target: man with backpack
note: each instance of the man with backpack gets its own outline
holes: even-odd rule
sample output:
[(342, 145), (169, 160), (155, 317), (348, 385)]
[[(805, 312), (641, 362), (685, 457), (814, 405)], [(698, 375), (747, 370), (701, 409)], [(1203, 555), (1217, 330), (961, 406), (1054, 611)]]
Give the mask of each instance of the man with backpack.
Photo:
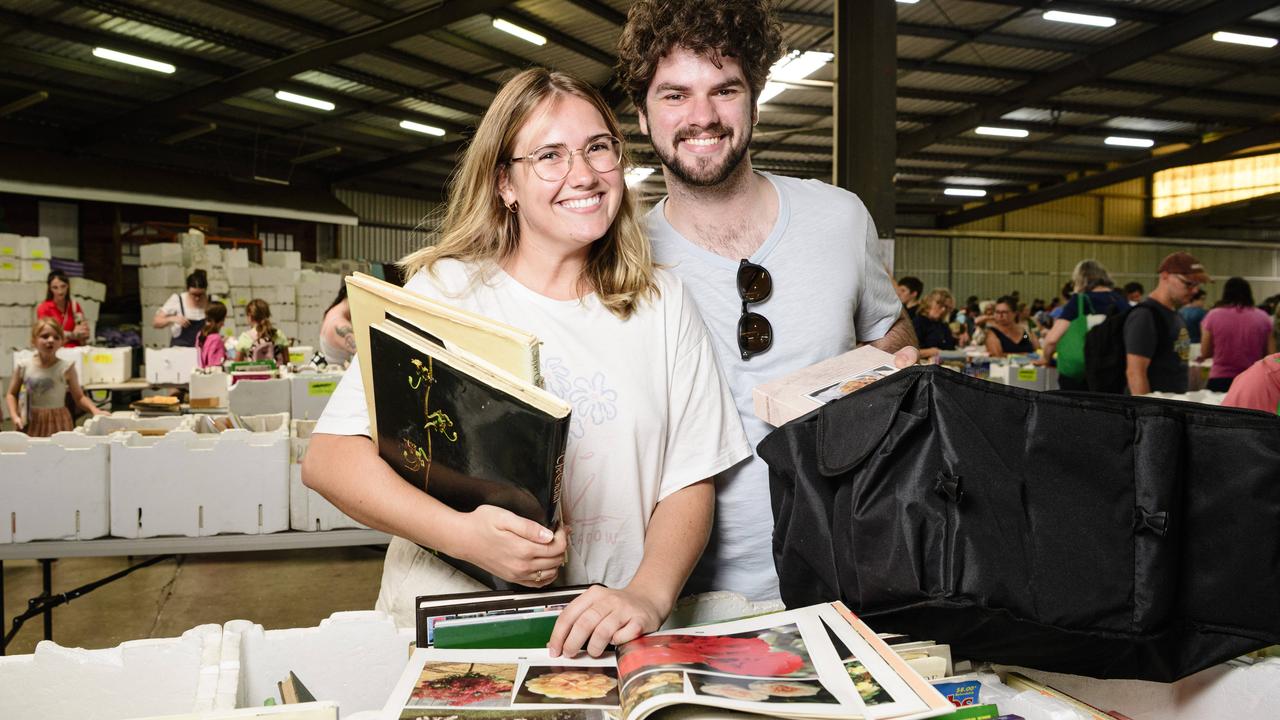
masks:
[(1125, 374), (1130, 395), (1138, 395), (1154, 392), (1186, 393), (1188, 384), (1188, 363), (1190, 351), (1190, 337), (1184, 321), (1176, 310), (1188, 303), (1197, 290), (1210, 279), (1203, 265), (1193, 256), (1184, 252), (1175, 252), (1166, 257), (1159, 267), (1159, 283), (1147, 298), (1133, 307), (1127, 314), (1124, 325), (1124, 341), (1126, 356)]

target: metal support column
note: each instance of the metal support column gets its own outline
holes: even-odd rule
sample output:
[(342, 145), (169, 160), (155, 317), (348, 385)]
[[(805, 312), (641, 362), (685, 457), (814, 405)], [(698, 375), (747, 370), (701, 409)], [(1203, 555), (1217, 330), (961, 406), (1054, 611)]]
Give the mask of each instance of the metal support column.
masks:
[(857, 194), (868, 208), (881, 237), (893, 237), (896, 224), (893, 180), (896, 168), (896, 6), (892, 0), (859, 0), (835, 3), (834, 28), (834, 183)]

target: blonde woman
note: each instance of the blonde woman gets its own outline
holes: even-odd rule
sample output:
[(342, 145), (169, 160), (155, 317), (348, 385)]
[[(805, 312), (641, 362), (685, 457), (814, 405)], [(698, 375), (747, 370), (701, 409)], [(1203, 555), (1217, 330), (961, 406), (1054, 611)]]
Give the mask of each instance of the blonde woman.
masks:
[(562, 498), (567, 535), (490, 505), (459, 513), (407, 484), (380, 458), (371, 442), (357, 356), (316, 427), (303, 470), (303, 480), (357, 520), (396, 535), (387, 554), (378, 606), (392, 613), (400, 624), (413, 625), (414, 596), (476, 589), (476, 583), (418, 546), (433, 548), (476, 565), (508, 581), (536, 588), (554, 581), (598, 584), (563, 611), (549, 645), (553, 654), (601, 653), (607, 643), (618, 643), (659, 628), (708, 539), (714, 501), (713, 476), (751, 455), (734, 405), (720, 373), (705, 328), (676, 277), (653, 266), (623, 175), (626, 166), (619, 127), (606, 103), (592, 86), (563, 73), (531, 68), (512, 78), (496, 96), (459, 165), (441, 227), (440, 242), (404, 258), (406, 288), (528, 330), (542, 339), (542, 371), (548, 389), (573, 405)]
[(1034, 362), (1039, 365), (1047, 365), (1056, 358), (1060, 388), (1064, 390), (1087, 391), (1088, 387), (1085, 377), (1083, 336), (1068, 338), (1064, 348), (1058, 347), (1074, 321), (1082, 314), (1107, 316), (1128, 310), (1128, 301), (1122, 293), (1118, 292), (1106, 268), (1096, 260), (1086, 259), (1078, 262), (1073, 270), (1072, 279), (1075, 293), (1067, 299), (1060, 314), (1045, 336), (1042, 342), (1041, 358)]
[(914, 319), (914, 326), (918, 341), (920, 359), (927, 359), (939, 355), (942, 350), (954, 350), (957, 346), (957, 337), (953, 333), (948, 321), (955, 308), (955, 300), (950, 291), (944, 288), (936, 288), (921, 299), (918, 311)]

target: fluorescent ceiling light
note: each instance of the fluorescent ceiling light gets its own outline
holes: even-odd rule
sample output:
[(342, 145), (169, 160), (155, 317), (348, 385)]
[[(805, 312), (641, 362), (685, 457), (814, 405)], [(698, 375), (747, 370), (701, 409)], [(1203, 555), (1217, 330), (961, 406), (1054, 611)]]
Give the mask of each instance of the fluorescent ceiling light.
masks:
[(654, 173), (656, 169), (649, 167), (634, 167), (626, 172), (624, 179), (628, 186), (635, 186), (642, 182)]
[(803, 80), (830, 62), (835, 57), (832, 53), (817, 51), (807, 51), (802, 53), (797, 50), (793, 50), (772, 66), (766, 84), (757, 100), (757, 104), (763, 104), (787, 88), (786, 82)]
[(508, 33), (536, 45), (542, 46), (547, 42), (545, 37), (501, 18), (494, 18), (492, 22), (492, 26), (497, 29)]
[(987, 195), (987, 190), (976, 188), (969, 188), (949, 187), (944, 189), (944, 194), (950, 196), (975, 197), (983, 197)]
[(902, 4), (915, 4), (919, 2), (919, 0), (896, 0), (897, 3)]
[(1117, 146), (1144, 148), (1151, 148), (1154, 144), (1154, 140), (1147, 138), (1143, 138), (1119, 136), (1109, 136), (1105, 138), (1105, 144)]
[(334, 103), (304, 96), (281, 90), (275, 93), (275, 97), (280, 100), (288, 102), (302, 105), (326, 111), (332, 111), (336, 107)]
[(435, 136), (443, 136), (447, 133), (444, 129), (408, 120), (401, 120), (398, 127), (408, 130)]
[(1060, 11), (1056, 10), (1050, 10), (1043, 13), (1043, 19), (1053, 21), (1086, 25), (1098, 27), (1111, 27), (1115, 25), (1116, 21), (1114, 18), (1102, 16)]
[(1026, 138), (1029, 134), (1028, 130), (1017, 128), (1010, 128), (990, 126), (980, 126), (974, 129), (975, 134), (1016, 138)]
[(1274, 38), (1235, 33), (1223, 31), (1217, 31), (1211, 38), (1216, 41), (1253, 46), (1265, 48), (1273, 48), (1278, 44), (1278, 40)]
[(97, 47), (91, 52), (95, 57), (131, 65), (171, 75), (176, 69), (174, 65), (124, 53), (101, 47)]

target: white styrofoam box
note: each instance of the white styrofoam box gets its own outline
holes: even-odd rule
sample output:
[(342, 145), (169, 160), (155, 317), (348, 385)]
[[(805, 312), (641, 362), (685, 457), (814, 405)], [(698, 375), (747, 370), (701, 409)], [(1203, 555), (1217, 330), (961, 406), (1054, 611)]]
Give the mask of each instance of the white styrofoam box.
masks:
[(175, 638), (132, 640), (111, 648), (89, 650), (62, 647), (51, 641), (40, 641), (33, 654), (0, 657), (0, 718), (39, 718), (43, 720), (112, 720), (212, 710), (216, 693), (223, 632), (220, 625), (200, 625)]
[(19, 257), (21, 244), (21, 236), (10, 233), (0, 233), (0, 258), (7, 257), (14, 258)]
[(168, 243), (150, 243), (141, 245), (139, 249), (140, 263), (142, 267), (149, 267), (165, 265), (183, 265), (183, 259), (182, 245), (174, 242)]
[[(270, 302), (272, 319), (276, 321), (292, 321), (296, 322), (297, 316), (297, 307), (292, 301), (289, 302)], [(290, 290), (290, 288), (284, 288), (284, 290)]]
[(309, 322), (300, 320), (298, 323), (298, 332), (296, 339), (300, 342), (304, 342), (318, 344), (321, 332), (322, 325), (319, 321)]
[(0, 537), (0, 543), (27, 542), (37, 540), (72, 540), (100, 538), (108, 535), (108, 448), (106, 443), (72, 432), (60, 432), (49, 438), (31, 438), (20, 432), (0, 432)]
[[(205, 372), (201, 371), (193, 372), (190, 379), (189, 396), (192, 401), (210, 399), (215, 399), (214, 407), (225, 408), (229, 407), (229, 376), (219, 369), (213, 372)], [(208, 407), (202, 403), (201, 407)]]
[(996, 362), (990, 365), (989, 376), (990, 380), (1015, 387), (1041, 391), (1058, 389), (1056, 368), (1036, 366), (1028, 364)]
[[(0, 282), (0, 305), (29, 305), (33, 308), (45, 299), (47, 292), (45, 278), (37, 282)], [(76, 278), (72, 278), (72, 282), (75, 282)]]
[(83, 384), (104, 383), (121, 383), (130, 379), (132, 368), (132, 347), (109, 348), (92, 346), (84, 347), (83, 360), (84, 374), (81, 379)]
[(343, 373), (300, 373), (290, 376), (291, 390), (291, 411), (294, 418), (302, 420), (315, 420), (319, 418), (342, 377)]
[(151, 383), (164, 383), (185, 384), (189, 382), (191, 373), (198, 365), (198, 353), (195, 347), (170, 347), (161, 349), (146, 348), (144, 359), (146, 378)]
[(80, 305), (83, 311), (85, 318), (90, 321), (97, 321), (100, 316), (100, 311), (101, 303), (92, 299), (84, 298), (76, 298), (76, 302)]
[(297, 283), (299, 271), (291, 268), (273, 267), (255, 267), (250, 267), (251, 284), (256, 287), (266, 287), (287, 286), (291, 288)]
[(377, 711), (385, 704), (406, 664), (414, 638), (411, 628), (397, 629), (390, 616), (377, 611), (336, 612), (313, 628), (267, 630), (246, 620), (233, 620), (224, 625), (225, 632), (241, 634), (237, 705), (256, 705), (276, 693), (276, 683), (293, 671), (318, 700), (336, 701), (344, 718), (358, 712)]
[[(13, 356), (9, 351), (0, 352), (0, 376), (5, 377), (5, 382), (0, 387), (0, 392), (8, 393), (8, 382), (13, 373)], [(0, 409), (0, 415), (4, 411)]]
[(248, 287), (252, 285), (249, 267), (225, 267), (224, 272), (228, 283), (233, 286)]
[(106, 286), (104, 283), (81, 277), (70, 277), (70, 293), (79, 300), (89, 299), (100, 303), (105, 300)]
[(182, 249), (182, 255), (181, 264), (185, 267), (191, 267), (196, 265), (198, 260), (203, 259), (205, 252), (205, 235), (198, 230), (192, 228), (189, 232), (176, 235), (175, 239)]
[(172, 339), (172, 336), (168, 328), (153, 328), (149, 323), (142, 326), (142, 338), (143, 346), (148, 349), (153, 348), (159, 349), (169, 347)]
[(288, 530), (289, 437), (284, 433), (256, 433), (238, 429), (216, 434), (201, 434), (179, 429), (159, 438), (130, 434), (112, 441), (110, 463), (111, 531), (116, 537), (135, 538), (177, 535), (192, 537), (228, 533), (263, 534)]
[(7, 282), (16, 282), (21, 280), (21, 263), (20, 259), (8, 256), (0, 257), (0, 281)]
[(256, 415), (291, 412), (291, 390), (290, 381), (285, 377), (266, 380), (242, 380), (235, 383), (229, 390), (229, 408), (237, 415)]
[(215, 269), (221, 269), (224, 265), (224, 251), (221, 246), (212, 244), (205, 244), (201, 253), (194, 255), (193, 259), (197, 260), (192, 264), (212, 272)]
[(235, 268), (249, 268), (249, 263), (248, 248), (225, 248), (223, 251), (223, 261), (224, 267), (228, 269)]
[(183, 267), (179, 265), (160, 265), (162, 266), (145, 267), (139, 268), (139, 283), (141, 287), (164, 288), (180, 287), (185, 288), (186, 274)]
[(290, 416), (288, 412), (271, 413), (250, 415), (236, 415), (245, 429), (255, 433), (270, 433), (288, 437), (290, 432)]
[(301, 270), (301, 256), (299, 251), (265, 251), (263, 254), (263, 267), (269, 267), (284, 268), (292, 270)]
[(291, 342), (299, 337), (299, 324), (295, 321), (281, 320), (274, 323), (275, 327)]
[(220, 280), (216, 279), (210, 279), (208, 282), (208, 292), (212, 295), (224, 297), (230, 294), (230, 284), (224, 279)]
[(0, 327), (23, 328), (29, 332), (35, 318), (35, 306), (25, 305), (0, 305)]
[(297, 345), (288, 347), (288, 356), (290, 365), (303, 365), (307, 363), (311, 360), (315, 353), (314, 347), (307, 345)]
[(150, 325), (151, 316), (174, 294), (184, 292), (186, 288), (172, 287), (144, 287), (139, 290), (143, 313), (144, 325)]
[(132, 411), (119, 411), (106, 415), (93, 416), (74, 431), (79, 434), (98, 438), (125, 433), (165, 433), (177, 430), (193, 430), (197, 416), (185, 415), (150, 417), (139, 417), (137, 413)]
[[(61, 359), (70, 361), (75, 369), (77, 377), (81, 379), (85, 377), (84, 358), (84, 347), (68, 348), (64, 347), (56, 350), (56, 356)], [(12, 356), (12, 360), (15, 366), (31, 359), (35, 354), (35, 350), (31, 349), (15, 350)], [(27, 329), (26, 334), (29, 339), (30, 333)]]
[[(313, 701), (315, 702), (297, 703), (241, 708), (225, 708), (219, 707), (213, 710), (175, 715), (154, 716), (132, 720), (339, 720), (338, 704), (330, 702)], [(380, 720), (377, 713), (365, 713), (365, 714), (346, 716), (342, 720)], [(234, 681), (234, 674), (238, 672), (238, 664), (232, 669), (223, 668), (222, 675), (232, 677), (228, 682)], [(235, 689), (227, 690), (227, 696), (234, 700)], [(219, 699), (223, 694), (221, 680), (219, 680)]]
[(25, 282), (47, 282), (47, 277), (51, 267), (47, 259), (22, 259), (19, 261), (20, 267), (20, 281)]
[(291, 427), (290, 506), (290, 524), (292, 529), (302, 531), (324, 531), (348, 528), (365, 528), (366, 526), (352, 519), (321, 495), (303, 484), (301, 468), (316, 420), (293, 420)]
[(14, 350), (29, 349), (32, 344), (30, 323), (25, 327), (0, 327), (0, 354), (8, 354)]
[(269, 303), (273, 309), (277, 305), (286, 303), (291, 304), (295, 304), (295, 297), (293, 287), (284, 285), (270, 286), (255, 285), (252, 288), (253, 296)]
[(235, 307), (244, 307), (254, 298), (253, 291), (250, 287), (237, 286), (233, 284), (230, 288), (228, 299), (231, 305)]
[(26, 259), (48, 260), (52, 257), (51, 250), (50, 238), (41, 236), (35, 237), (22, 237), (20, 241), (19, 257)]

